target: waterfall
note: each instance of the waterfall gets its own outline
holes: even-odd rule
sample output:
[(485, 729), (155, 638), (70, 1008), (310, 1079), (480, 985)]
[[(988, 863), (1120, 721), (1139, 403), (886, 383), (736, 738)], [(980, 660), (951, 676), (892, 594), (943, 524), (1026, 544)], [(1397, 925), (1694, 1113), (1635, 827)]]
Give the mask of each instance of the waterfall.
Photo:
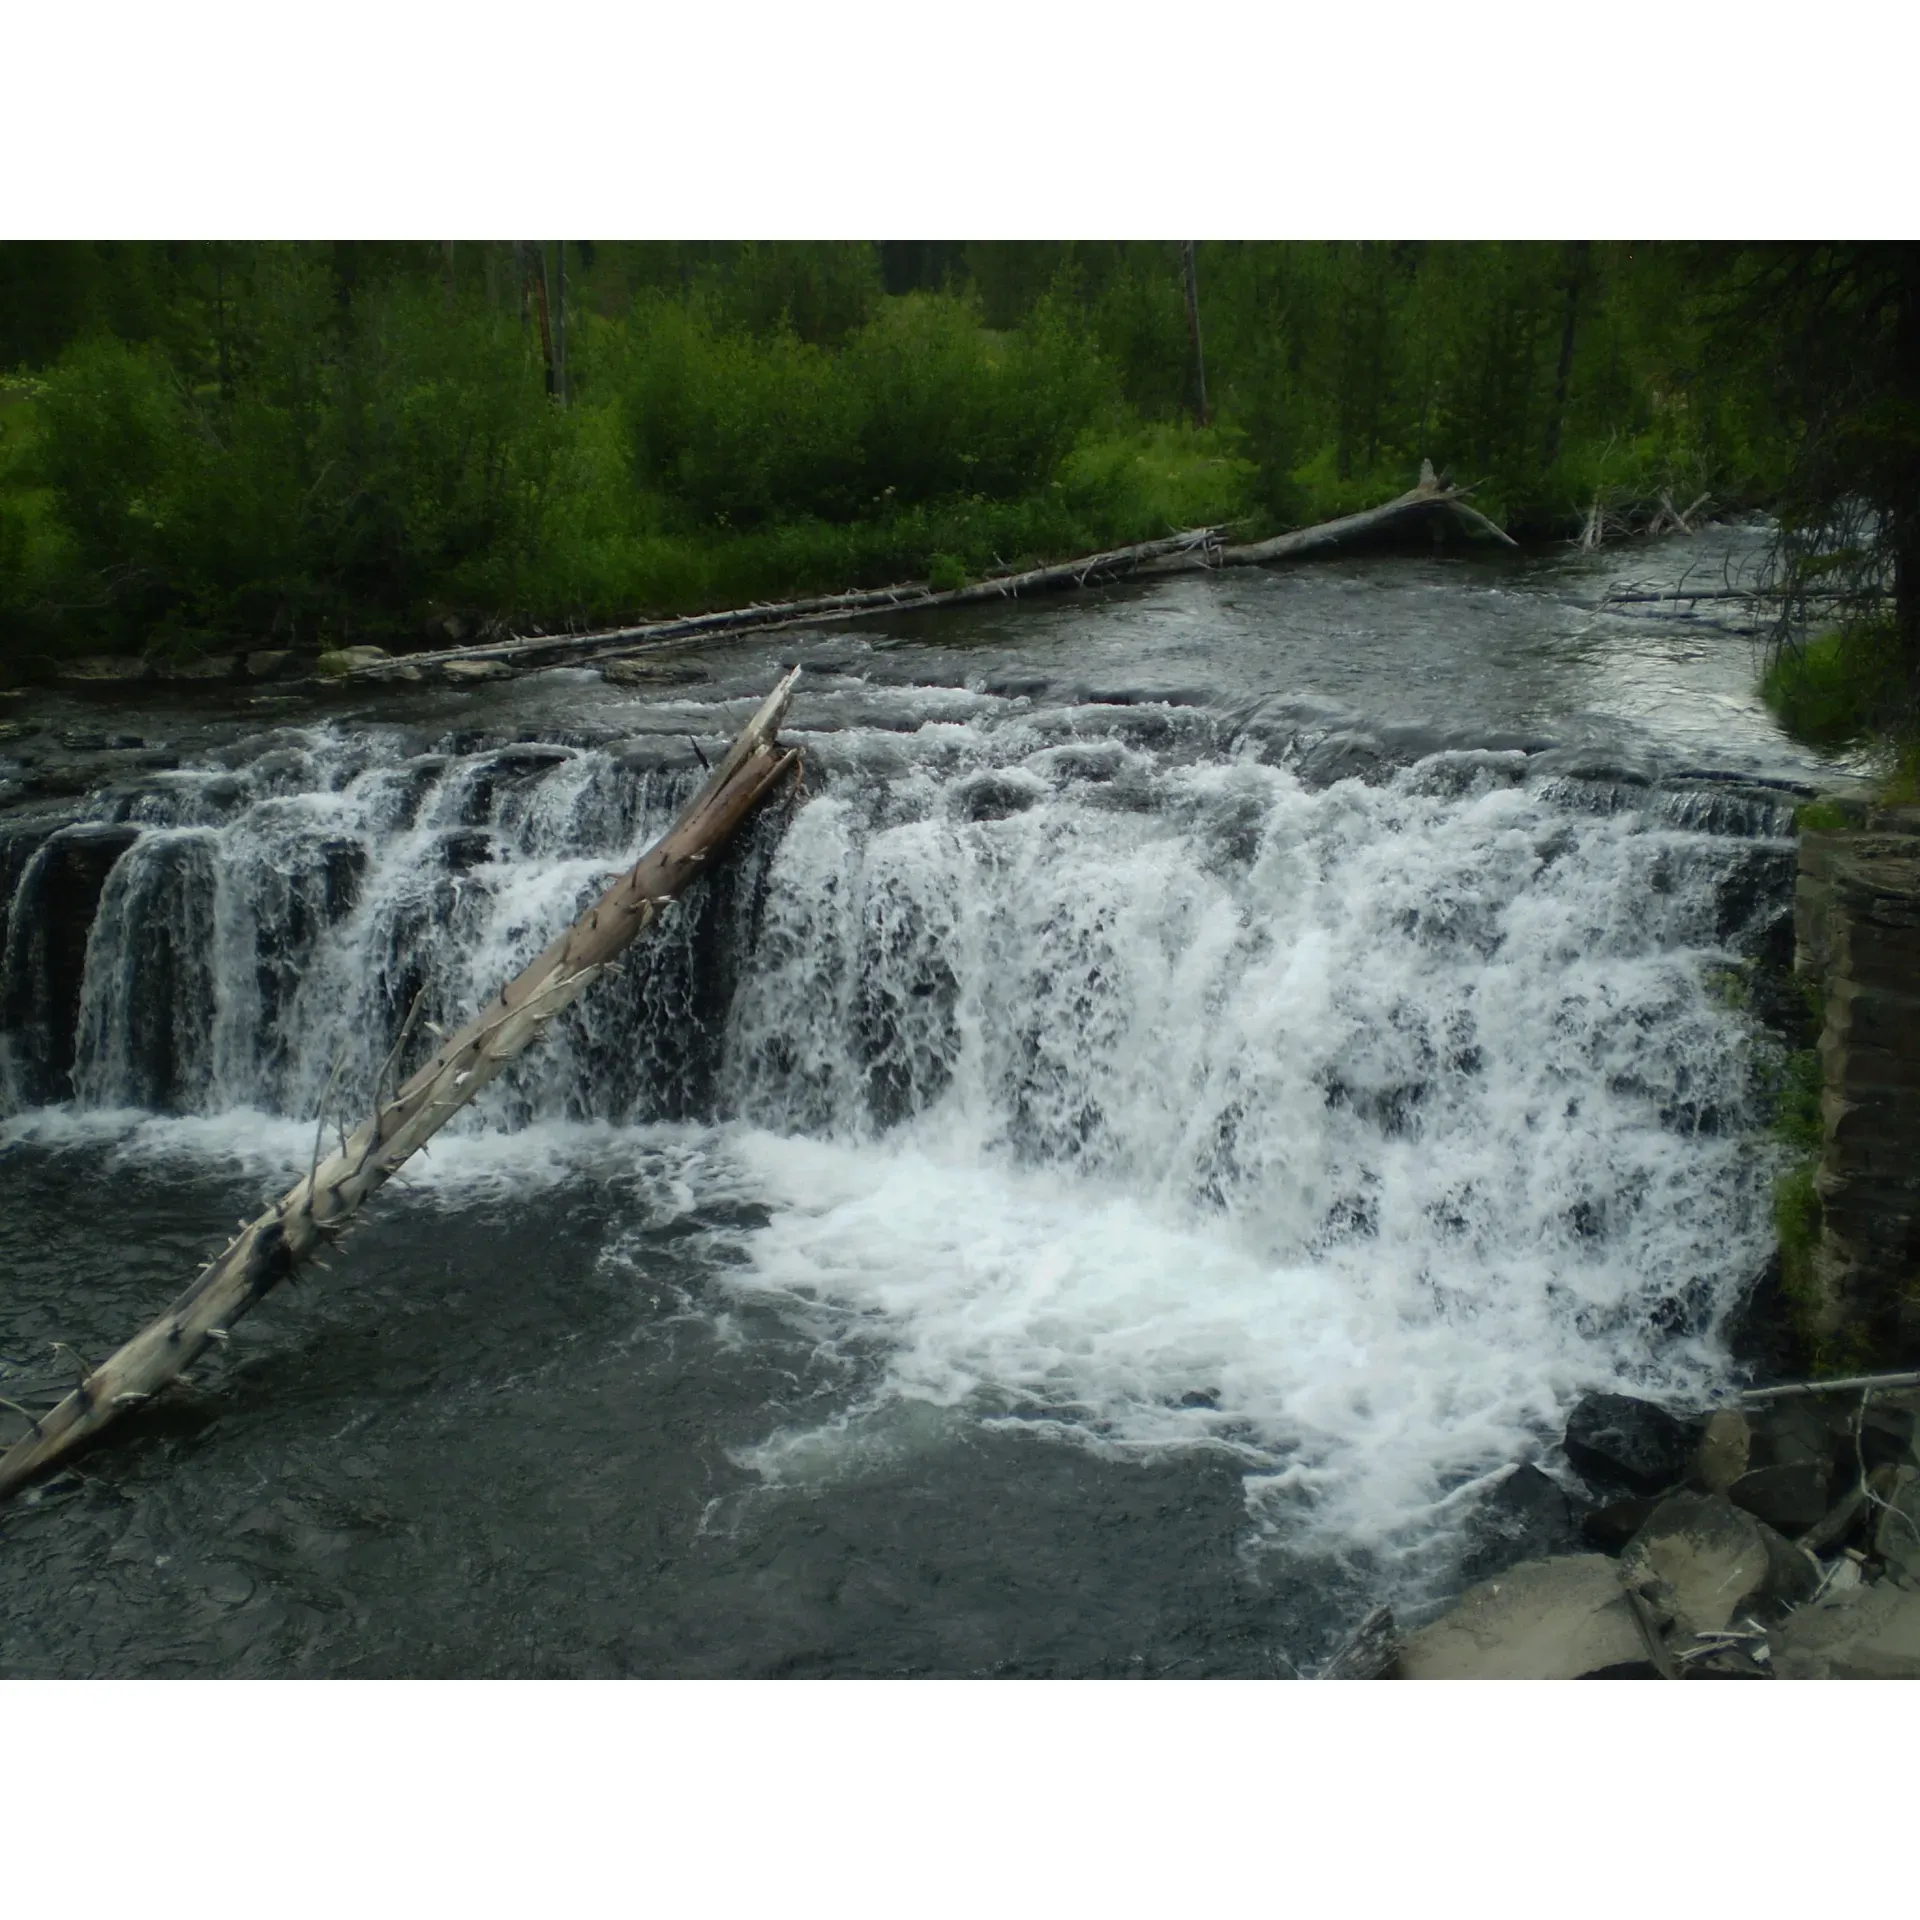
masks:
[[(1138, 1455), (1203, 1447), (1239, 1461), (1258, 1523), (1386, 1544), (1431, 1527), (1461, 1490), (1552, 1434), (1572, 1394), (1596, 1382), (1695, 1390), (1720, 1368), (1719, 1323), (1767, 1251), (1767, 1157), (1753, 1142), (1757, 1033), (1724, 992), (1726, 974), (1785, 908), (1792, 867), (1786, 808), (1762, 789), (1609, 767), (1538, 741), (1384, 748), (1335, 715), (925, 693), (883, 716), (864, 697), (815, 703), (804, 795), (758, 818), (727, 865), (456, 1129), (506, 1143), (589, 1121), (674, 1164), (661, 1193), (726, 1190), (752, 1205), (712, 1246), (724, 1285), (817, 1323), (821, 1340), (873, 1355), (857, 1417), (930, 1404)], [(320, 1107), (358, 1114), (416, 996), (423, 1023), (456, 1024), (663, 828), (699, 773), (666, 718), (639, 740), (422, 740), (393, 729), (294, 729), (112, 796), (17, 860), (0, 999), (14, 1129), (43, 1111), (278, 1116), (309, 1131)], [(74, 862), (113, 840), (90, 902)], [(682, 724), (722, 733), (731, 715), (688, 707)], [(760, 1464), (778, 1474), (792, 1434), (771, 1437)]]

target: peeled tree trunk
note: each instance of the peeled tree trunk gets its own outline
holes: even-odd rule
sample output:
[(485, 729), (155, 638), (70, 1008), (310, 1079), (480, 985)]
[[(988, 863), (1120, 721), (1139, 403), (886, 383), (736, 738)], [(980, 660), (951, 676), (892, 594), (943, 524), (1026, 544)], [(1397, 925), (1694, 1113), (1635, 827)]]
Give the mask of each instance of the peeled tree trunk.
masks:
[(239, 1234), (184, 1293), (52, 1409), (31, 1422), (29, 1433), (0, 1457), (0, 1500), (172, 1381), (326, 1240), (460, 1109), (468, 1104), (631, 944), (655, 924), (661, 911), (694, 879), (800, 757), (776, 742), (800, 670), (796, 668), (780, 682), (664, 837), (382, 1104), (376, 1088), (375, 1110), (323, 1161), (317, 1151), (310, 1172)]

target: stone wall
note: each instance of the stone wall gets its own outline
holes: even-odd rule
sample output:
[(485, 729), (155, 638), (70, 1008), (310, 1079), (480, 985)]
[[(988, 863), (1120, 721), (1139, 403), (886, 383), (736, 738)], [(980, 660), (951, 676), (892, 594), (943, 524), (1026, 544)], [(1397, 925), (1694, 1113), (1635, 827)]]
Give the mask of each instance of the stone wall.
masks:
[(1809, 1333), (1829, 1363), (1845, 1367), (1895, 1367), (1920, 1362), (1920, 808), (1867, 810), (1855, 829), (1802, 833), (1795, 914), (1796, 970), (1819, 983), (1825, 1009), (1819, 1044), (1824, 1144), (1816, 1181), (1824, 1218), (1812, 1262)]

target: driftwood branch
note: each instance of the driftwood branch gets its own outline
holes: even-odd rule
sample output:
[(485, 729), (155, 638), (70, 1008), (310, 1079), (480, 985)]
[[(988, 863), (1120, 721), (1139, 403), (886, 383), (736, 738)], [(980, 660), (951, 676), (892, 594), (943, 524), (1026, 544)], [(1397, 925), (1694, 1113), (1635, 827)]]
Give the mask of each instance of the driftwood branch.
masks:
[(1375, 1679), (1388, 1677), (1400, 1656), (1401, 1640), (1391, 1608), (1383, 1604), (1372, 1609), (1317, 1676), (1322, 1679)]
[(1745, 1405), (1759, 1404), (1774, 1400), (1842, 1393), (1920, 1388), (1920, 1371), (1907, 1371), (1791, 1383), (1742, 1390), (1737, 1397)]
[(171, 1382), (327, 1239), (439, 1129), (486, 1086), (659, 917), (660, 911), (696, 877), (800, 756), (779, 746), (776, 737), (800, 673), (797, 668), (781, 681), (665, 835), (642, 858), (366, 1119), (275, 1204), (249, 1224), (161, 1315), (98, 1367), (50, 1411), (30, 1421), (30, 1433), (0, 1456), (0, 1499)]

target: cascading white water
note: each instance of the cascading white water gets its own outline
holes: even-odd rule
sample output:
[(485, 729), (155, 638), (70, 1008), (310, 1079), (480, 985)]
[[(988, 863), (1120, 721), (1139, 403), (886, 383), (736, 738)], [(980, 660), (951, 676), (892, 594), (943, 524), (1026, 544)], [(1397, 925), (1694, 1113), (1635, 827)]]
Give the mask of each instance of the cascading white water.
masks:
[[(1224, 1448), (1244, 1464), (1257, 1517), (1292, 1536), (1378, 1547), (1431, 1535), (1459, 1490), (1538, 1444), (1585, 1386), (1697, 1389), (1716, 1368), (1715, 1319), (1766, 1255), (1766, 1158), (1748, 1139), (1753, 1034), (1712, 990), (1727, 934), (1726, 882), (1785, 826), (1754, 801), (1565, 777), (1519, 751), (1442, 752), (1379, 780), (1315, 787), (1216, 718), (1185, 708), (1065, 708), (956, 695), (913, 730), (819, 734), (805, 803), (755, 827), (743, 859), (582, 1007), (466, 1131), (520, 1130), (530, 1162), (581, 1120), (622, 1123), (634, 1157), (659, 1157), (666, 1213), (723, 1193), (770, 1211), (711, 1237), (718, 1277), (871, 1356), (863, 1418), (926, 1403), (1122, 1450)], [(592, 747), (413, 756), (394, 742), (319, 734), (234, 771), (179, 776), (134, 808), (149, 829), (111, 872), (89, 946), (73, 1081), (79, 1106), (312, 1115), (326, 1095), (356, 1112), (417, 989), (426, 1019), (458, 1020), (664, 824), (690, 776)], [(799, 1435), (777, 1434), (756, 1458), (768, 1473), (790, 1471)]]

